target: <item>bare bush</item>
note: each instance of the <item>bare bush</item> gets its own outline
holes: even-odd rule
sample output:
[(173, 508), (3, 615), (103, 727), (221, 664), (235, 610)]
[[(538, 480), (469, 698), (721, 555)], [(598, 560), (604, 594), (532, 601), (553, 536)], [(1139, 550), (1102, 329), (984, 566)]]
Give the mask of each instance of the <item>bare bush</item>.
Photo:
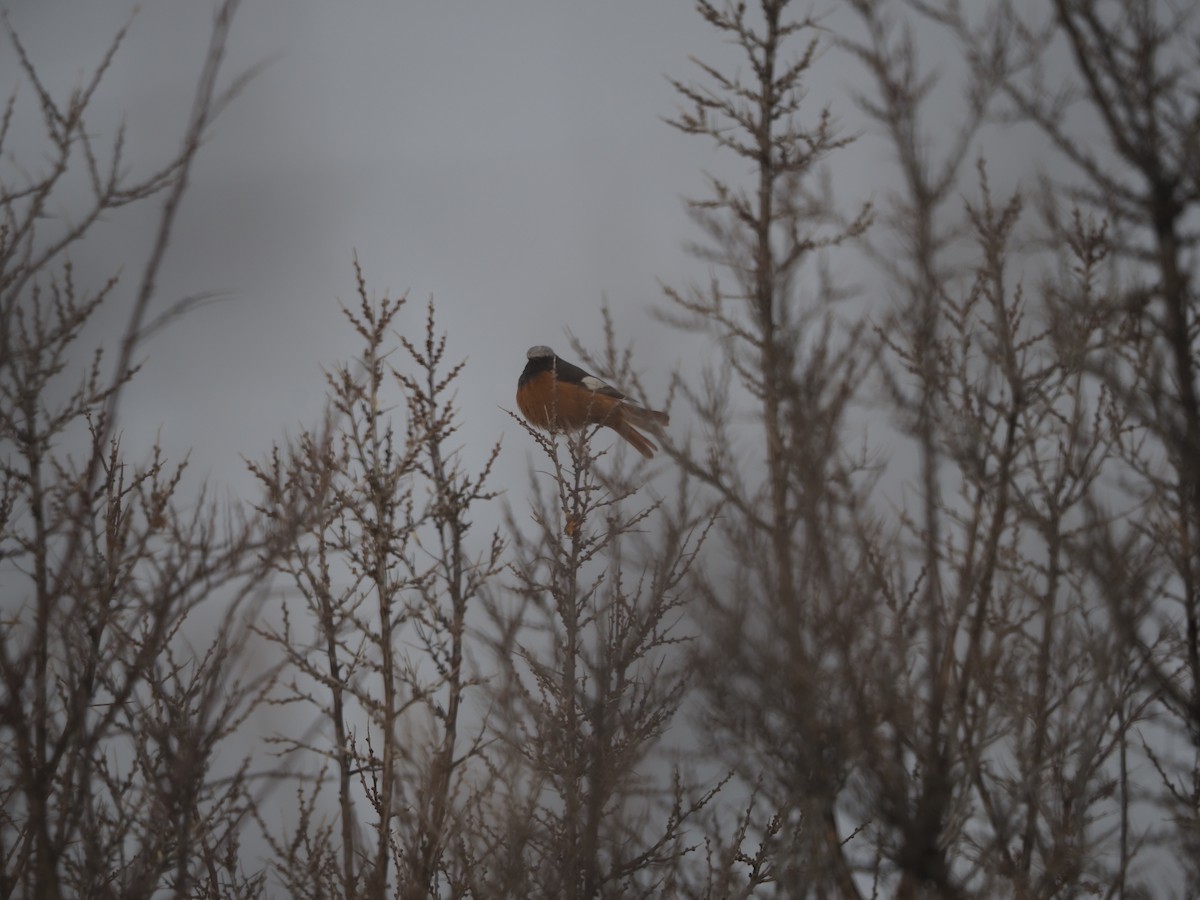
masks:
[[(672, 894), (679, 859), (688, 853), (687, 831), (712, 794), (689, 797), (682, 773), (659, 750), (686, 690), (686, 671), (682, 665), (684, 577), (704, 540), (707, 526), (702, 520), (663, 531), (651, 558), (640, 557), (638, 534), (665, 525), (655, 502), (634, 496), (642, 489), (643, 471), (624, 471), (622, 454), (601, 448), (596, 427), (562, 437), (541, 433), (521, 423), (538, 448), (537, 460), (546, 470), (531, 470), (531, 501), (528, 519), (510, 508), (506, 519), (513, 539), (511, 587), (490, 600), (497, 634), (493, 724), (498, 740), (496, 763), (506, 789), (482, 826), (506, 864), (494, 870), (501, 880), (480, 880), (478, 896), (583, 897), (653, 897)], [(598, 370), (615, 384), (632, 385), (628, 355), (616, 351), (609, 322), (607, 352)]]
[[(731, 850), (717, 856), (744, 876), (713, 870), (716, 881), (773, 882), (791, 894), (812, 890), (852, 894), (857, 890), (838, 805), (855, 753), (841, 721), (848, 685), (841, 676), (854, 641), (851, 629), (858, 608), (848, 600), (858, 565), (852, 534), (858, 465), (841, 451), (842, 422), (867, 365), (860, 351), (861, 326), (842, 327), (833, 302), (842, 292), (834, 283), (805, 284), (820, 252), (861, 234), (871, 219), (867, 207), (844, 225), (820, 183), (819, 166), (848, 142), (837, 134), (828, 109), (802, 120), (803, 86), (818, 52), (818, 24), (780, 2), (746, 5), (700, 3), (699, 13), (741, 51), (748, 65), (747, 81), (701, 64), (706, 81), (700, 85), (676, 83), (685, 107), (671, 123), (685, 132), (709, 138), (753, 166), (754, 177), (747, 187), (712, 178), (710, 196), (688, 204), (706, 240), (697, 252), (723, 273), (708, 286), (668, 291), (667, 318), (683, 327), (706, 332), (723, 352), (723, 369), (705, 376), (705, 390), (680, 389), (705, 434), (706, 442), (668, 444), (672, 457), (721, 506), (721, 538), (732, 554), (696, 585), (706, 605), (702, 618), (706, 637), (697, 674), (708, 705), (700, 726), (718, 760), (729, 766), (766, 813), (748, 811)], [(737, 415), (751, 408), (762, 435), (738, 438)], [(739, 844), (763, 842), (757, 854)]]
[[(1039, 187), (1042, 241), (1058, 262), (1043, 286), (1045, 322), (1053, 337), (1053, 361), (1074, 371), (1073, 391), (1084, 422), (1090, 418), (1112, 435), (1101, 446), (1070, 444), (1069, 468), (1102, 469), (1104, 477), (1083, 479), (1069, 496), (1079, 514), (1062, 542), (1065, 570), (1086, 584), (1090, 603), (1103, 602), (1105, 627), (1120, 646), (1120, 662), (1105, 661), (1132, 682), (1121, 719), (1152, 714), (1153, 721), (1121, 741), (1121, 796), (1157, 794), (1158, 810), (1121, 818), (1120, 888), (1134, 850), (1161, 837), (1181, 864), (1185, 893), (1194, 893), (1200, 884), (1194, 863), (1197, 831), (1197, 716), (1200, 678), (1195, 538), (1200, 516), (1195, 260), (1197, 110), (1195, 54), (1196, 4), (1129, 3), (1115, 7), (1087, 0), (1061, 0), (1039, 17), (997, 4), (987, 32), (952, 6), (929, 11), (955, 34), (975, 69), (998, 85), (997, 119), (1033, 125), (1053, 149)], [(1129, 783), (1127, 772), (1144, 766), (1128, 755), (1158, 773)], [(1161, 833), (1150, 817), (1173, 823)]]
[[(195, 302), (186, 298), (159, 311), (158, 276), (199, 147), (218, 111), (237, 88), (219, 89), (220, 64), (236, 2), (220, 5), (184, 136), (177, 154), (158, 169), (136, 177), (127, 171), (121, 131), (103, 148), (89, 116), (92, 98), (121, 42), (122, 30), (89, 80), (63, 100), (51, 95), (17, 35), (6, 26), (8, 43), (40, 105), (45, 156), (29, 169), (7, 159), (0, 173), (0, 532), (0, 578), (4, 584), (0, 710), (0, 896), (149, 896), (166, 889), (180, 896), (250, 896), (260, 891), (261, 879), (243, 872), (237, 843), (248, 800), (246, 766), (217, 752), (257, 703), (270, 677), (239, 674), (238, 661), (274, 550), (274, 532), (204, 497), (180, 496), (185, 465), (168, 463), (156, 446), (127, 457), (117, 419), (120, 401), (151, 331)], [(115, 278), (97, 287), (78, 284), (69, 258), (103, 216), (117, 208), (162, 200), (162, 211), (142, 275), (128, 290)], [(129, 312), (114, 361), (96, 352), (81, 366), (86, 330), (99, 310), (125, 301)], [(74, 172), (83, 172), (88, 193), (71, 218), (55, 216)], [(223, 623), (211, 630), (195, 620), (202, 606), (221, 603)], [(16, 100), (9, 100), (0, 128), (0, 151), (12, 133)]]
[[(750, 800), (734, 828), (712, 836), (708, 882), (788, 896), (858, 895), (891, 889), (903, 896), (1048, 896), (1109, 886), (1116, 892), (1144, 890), (1150, 841), (1144, 778), (1134, 778), (1131, 756), (1142, 755), (1164, 772), (1168, 806), (1190, 817), (1186, 767), (1171, 777), (1151, 734), (1153, 703), (1162, 701), (1187, 722), (1190, 547), (1191, 525), (1149, 511), (1187, 493), (1195, 449), (1186, 444), (1191, 344), (1189, 294), (1177, 223), (1193, 180), (1177, 164), (1189, 139), (1183, 51), (1157, 54), (1179, 23), (1156, 22), (1149, 4), (1134, 5), (1129, 35), (1091, 4), (1058, 4), (1050, 25), (1017, 27), (1007, 4), (995, 4), (969, 25), (961, 5), (856, 3), (857, 26), (836, 38), (869, 76), (855, 96), (875, 132), (886, 137), (899, 179), (878, 206), (878, 226), (866, 235), (867, 213), (842, 220), (828, 203), (817, 165), (842, 151), (828, 110), (813, 112), (805, 129), (802, 84), (817, 62), (818, 23), (767, 0), (755, 5), (698, 3), (700, 14), (741, 49), (749, 63), (746, 79), (706, 66), (704, 85), (677, 84), (686, 103), (674, 125), (710, 139), (754, 166), (748, 185), (713, 179), (711, 195), (690, 205), (707, 240), (698, 253), (719, 272), (710, 287), (669, 292), (668, 319), (714, 336), (725, 368), (709, 374), (703, 391), (682, 390), (707, 440), (669, 447), (682, 468), (710, 489), (735, 560), (698, 573), (696, 588), (706, 600), (701, 678), (713, 755), (735, 770)], [(981, 162), (974, 187), (963, 177), (1004, 100), (1044, 127), (1091, 184), (1044, 188), (1051, 257), (1030, 255), (1023, 196), (996, 200)], [(1065, 132), (1061, 95), (1021, 81), (1043, 74), (1041, 54), (1055, 31), (1073, 48), (1083, 92), (1111, 123), (1154, 100), (1158, 124), (1128, 120), (1105, 163)], [(864, 458), (847, 453), (851, 405), (875, 397), (879, 385), (898, 431), (892, 445), (915, 457), (911, 497), (885, 493)], [(839, 323), (830, 300), (843, 294), (819, 254), (856, 237), (880, 275), (892, 311), (875, 304), (877, 348), (858, 322)], [(966, 48), (956, 131), (936, 130), (930, 104), (957, 96), (921, 58), (932, 25), (953, 26)], [(1129, 317), (1173, 284), (1176, 310), (1152, 319), (1161, 336), (1134, 349)], [(1115, 300), (1115, 256), (1159, 269)], [(1139, 197), (1104, 165), (1134, 155), (1151, 187)], [(1065, 203), (1104, 201), (1112, 228), (1087, 210), (1063, 216)], [(1144, 252), (1123, 236), (1134, 221), (1155, 238)], [(748, 410), (763, 431), (757, 440), (737, 423)], [(1165, 147), (1147, 136), (1179, 132)], [(1174, 459), (1173, 479), (1155, 474)], [(1034, 263), (1047, 277), (1025, 278)]]
[[(446, 339), (436, 334), (431, 303), (421, 343), (395, 334), (405, 299), (372, 301), (357, 265), (359, 304), (344, 314), (364, 345), (357, 367), (337, 366), (328, 376), (331, 414), (321, 431), (304, 431), (266, 462), (253, 467), (268, 496), (261, 510), (272, 519), (286, 521), (297, 507), (317, 510), (279, 564), (303, 601), (303, 617), (285, 601), (279, 627), (261, 630), (286, 658), (286, 692), (272, 703), (315, 708), (319, 721), (302, 736), (285, 734), (273, 739), (297, 773), (318, 770), (309, 787), (301, 787), (301, 817), (291, 833), (272, 837), (279, 877), (293, 895), (351, 897), (461, 895), (470, 873), (454, 869), (446, 848), (457, 840), (460, 799), (474, 790), (462, 774), (485, 740), (476, 722), (468, 733), (463, 703), (473, 679), (468, 670), (468, 608), (498, 568), (503, 542), (496, 533), (481, 556), (470, 556), (466, 537), (478, 505), (492, 497), (485, 483), (500, 446), (496, 445), (479, 475), (465, 474), (450, 441), (459, 427), (453, 397), (462, 364), (446, 366)], [(400, 369), (391, 364), (397, 339), (409, 363)], [(397, 429), (394, 401), (402, 401), (404, 431)], [(324, 825), (326, 807), (335, 811), (336, 827)]]

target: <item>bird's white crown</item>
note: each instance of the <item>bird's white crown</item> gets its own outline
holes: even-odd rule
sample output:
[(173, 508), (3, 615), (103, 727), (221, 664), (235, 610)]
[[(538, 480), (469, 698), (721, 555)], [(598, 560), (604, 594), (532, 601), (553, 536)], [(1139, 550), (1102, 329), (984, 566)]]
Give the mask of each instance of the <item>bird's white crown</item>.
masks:
[(550, 347), (543, 345), (538, 345), (530, 348), (527, 352), (527, 358), (531, 360), (538, 358), (554, 356), (554, 352)]

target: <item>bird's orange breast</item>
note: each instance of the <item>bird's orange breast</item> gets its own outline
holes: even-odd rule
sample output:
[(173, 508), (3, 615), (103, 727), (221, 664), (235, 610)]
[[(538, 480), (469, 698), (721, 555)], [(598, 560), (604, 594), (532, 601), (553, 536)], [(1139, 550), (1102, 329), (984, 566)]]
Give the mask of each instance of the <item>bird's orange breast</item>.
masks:
[(606, 421), (619, 401), (595, 392), (582, 385), (569, 382), (560, 382), (552, 371), (546, 371), (532, 378), (518, 389), (516, 400), (521, 413), (533, 426), (547, 430), (575, 430), (590, 424), (600, 424)]

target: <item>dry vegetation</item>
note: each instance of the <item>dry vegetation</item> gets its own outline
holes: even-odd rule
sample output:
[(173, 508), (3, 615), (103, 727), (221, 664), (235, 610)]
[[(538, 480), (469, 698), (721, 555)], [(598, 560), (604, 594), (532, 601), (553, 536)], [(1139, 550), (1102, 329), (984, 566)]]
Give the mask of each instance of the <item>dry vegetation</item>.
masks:
[[(138, 178), (125, 171), (122, 136), (100, 147), (88, 105), (122, 37), (88, 82), (64, 99), (51, 96), (14, 32), (5, 38), (41, 108), (44, 153), (25, 167), (9, 156), (14, 103), (0, 131), (0, 897), (1103, 897), (1194, 896), (1200, 893), (1200, 367), (1196, 243), (1200, 189), (1200, 20), (1192, 2), (1057, 0), (1030, 16), (1007, 1), (851, 0), (825, 21), (784, 0), (696, 5), (741, 64), (681, 74), (672, 126), (731, 155), (745, 180), (714, 179), (690, 201), (706, 281), (667, 289), (661, 317), (712, 344), (718, 364), (675, 380), (659, 478), (589, 433), (553, 437), (513, 424), (533, 458), (527, 490), (500, 500), (490, 478), (499, 443), (479, 472), (463, 468), (456, 396), (475, 387), (429, 307), (422, 318), (401, 299), (374, 299), (356, 263), (357, 301), (343, 311), (362, 348), (355, 361), (328, 369), (328, 415), (251, 464), (260, 493), (230, 506), (181, 490), (183, 466), (121, 441), (120, 403), (149, 335), (201, 298), (163, 305), (155, 284), (193, 163), (217, 113), (244, 79), (223, 90), (220, 66), (236, 2), (221, 4), (186, 132), (174, 159)], [(161, 222), (138, 278), (77, 285), (70, 254), (107, 212), (141, 202), (161, 205)], [(846, 209), (835, 193), (851, 140), (835, 123), (856, 116), (886, 158), (870, 205)], [(835, 58), (860, 76), (843, 109), (814, 107), (805, 90)], [(1045, 150), (1006, 192), (992, 187), (1006, 128)], [(128, 316), (112, 356), (85, 349), (89, 325), (103, 306)], [(589, 367), (623, 386), (638, 382), (608, 322), (606, 345)], [(278, 708), (293, 729), (245, 751), (248, 717)], [(923, 62), (932, 45), (954, 56), (953, 78)], [(47, 214), (70, 191), (72, 219)]]

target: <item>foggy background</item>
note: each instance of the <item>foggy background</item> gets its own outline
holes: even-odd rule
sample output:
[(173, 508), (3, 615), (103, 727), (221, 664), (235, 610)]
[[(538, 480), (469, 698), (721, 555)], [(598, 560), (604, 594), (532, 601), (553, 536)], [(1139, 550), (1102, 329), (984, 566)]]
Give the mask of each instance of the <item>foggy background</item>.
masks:
[[(527, 346), (547, 342), (568, 357), (566, 329), (598, 352), (602, 343), (600, 305), (612, 306), (619, 344), (631, 342), (651, 400), (662, 400), (670, 369), (687, 354), (687, 339), (651, 319), (660, 284), (708, 277), (682, 246), (694, 236), (681, 196), (703, 194), (703, 170), (724, 164), (705, 142), (684, 136), (663, 122), (679, 105), (667, 76), (689, 80), (699, 75), (689, 56), (720, 62), (726, 52), (688, 2), (520, 3), (490, 4), (248, 0), (235, 17), (223, 82), (257, 64), (264, 67), (219, 119), (199, 157), (160, 281), (159, 308), (183, 296), (215, 290), (223, 299), (182, 318), (149, 342), (144, 368), (123, 401), (121, 426), (133, 456), (158, 433), (171, 460), (191, 451), (191, 480), (202, 474), (235, 489), (249, 488), (241, 457), (260, 457), (285, 430), (317, 423), (325, 394), (321, 367), (352, 356), (358, 345), (338, 310), (338, 300), (355, 302), (351, 255), (356, 251), (373, 292), (410, 295), (404, 323), (418, 334), (426, 301), (433, 296), (452, 359), (469, 359), (460, 396), (468, 469), (504, 434), (498, 486), (523, 478), (525, 443), (507, 414)], [(211, 5), (187, 0), (155, 0), (133, 13), (133, 3), (18, 2), (7, 15), (51, 93), (60, 97), (89, 77), (122, 23), (129, 32), (92, 104), (93, 129), (126, 128), (126, 167), (144, 172), (168, 159), (180, 139), (211, 26)], [(115, 335), (149, 248), (159, 206), (157, 201), (105, 222), (73, 257), (80, 285), (96, 285), (117, 270), (124, 275), (113, 302), (101, 311)], [(17, 121), (38, 127), (33, 91), (18, 94)], [(17, 59), (0, 53), (0, 86), (18, 83)], [(16, 130), (13, 149), (36, 148), (43, 135)]]

